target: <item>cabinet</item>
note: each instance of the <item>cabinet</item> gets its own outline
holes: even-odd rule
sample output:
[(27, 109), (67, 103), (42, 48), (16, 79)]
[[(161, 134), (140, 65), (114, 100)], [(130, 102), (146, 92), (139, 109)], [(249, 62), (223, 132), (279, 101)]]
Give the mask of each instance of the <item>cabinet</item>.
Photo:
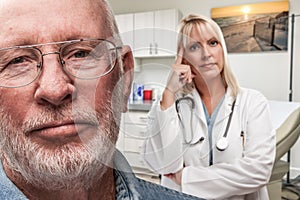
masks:
[(156, 44), (157, 49), (156, 53), (159, 55), (176, 55), (177, 43), (177, 28), (179, 21), (181, 18), (181, 16), (177, 10), (173, 9), (169, 10), (164, 10), (156, 11), (154, 12), (155, 16), (154, 33), (154, 41)]
[(128, 111), (127, 113), (123, 113), (122, 116), (119, 138), (117, 143), (117, 147), (124, 155), (135, 172), (144, 174), (155, 175), (147, 166), (142, 157), (143, 145), (146, 138), (147, 118), (147, 111)]
[[(133, 52), (134, 52), (134, 14), (132, 13), (128, 13), (130, 14), (123, 14), (117, 15), (115, 16), (116, 22), (118, 26), (120, 36), (123, 42), (123, 44), (128, 45), (130, 46)], [(135, 59), (134, 62), (134, 70), (135, 72), (139, 72), (140, 70), (140, 63), (139, 61)]]
[(131, 46), (132, 49), (134, 45), (134, 14), (128, 13), (130, 14), (126, 14), (116, 15), (115, 17), (117, 25), (118, 25), (119, 33), (121, 37), (124, 44)]
[(163, 56), (172, 56), (176, 55), (177, 25), (181, 17), (181, 15), (178, 10), (174, 9), (170, 9), (166, 10), (162, 10), (128, 14), (118, 15), (117, 14), (116, 18), (123, 40), (132, 46), (133, 53), (136, 58), (150, 57)]
[(135, 13), (134, 16), (134, 27), (135, 31), (134, 38), (135, 43), (134, 50), (134, 56), (145, 56), (154, 55), (154, 42), (153, 44), (154, 38), (154, 31), (153, 33), (154, 25), (154, 12), (145, 12), (141, 13)]
[(162, 56), (175, 56), (176, 52), (177, 25), (181, 17), (177, 9), (170, 9), (168, 10), (161, 10), (149, 12), (139, 13), (134, 13), (134, 23), (135, 35), (134, 33), (135, 50), (134, 55), (137, 57)]

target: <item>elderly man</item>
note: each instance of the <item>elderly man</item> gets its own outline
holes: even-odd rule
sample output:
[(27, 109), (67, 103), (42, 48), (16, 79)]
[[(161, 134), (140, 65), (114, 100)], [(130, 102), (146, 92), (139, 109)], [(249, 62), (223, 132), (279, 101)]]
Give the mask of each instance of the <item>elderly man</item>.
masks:
[(23, 0), (0, 0), (0, 130), (0, 199), (191, 199), (195, 198), (138, 179), (134, 176), (124, 157), (114, 148), (118, 135), (121, 111), (126, 111), (127, 100), (130, 90), (132, 78), (133, 59), (130, 48), (121, 44), (111, 10), (104, 0)]

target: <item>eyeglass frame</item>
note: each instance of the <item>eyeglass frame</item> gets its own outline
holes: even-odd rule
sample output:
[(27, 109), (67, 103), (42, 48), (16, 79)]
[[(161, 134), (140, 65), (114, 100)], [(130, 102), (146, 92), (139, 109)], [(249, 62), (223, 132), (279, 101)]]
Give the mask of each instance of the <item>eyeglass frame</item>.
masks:
[[(123, 48), (121, 47), (123, 46), (118, 46), (113, 42), (109, 40), (105, 39), (97, 38), (83, 38), (79, 39), (70, 40), (55, 42), (51, 42), (39, 44), (27, 45), (15, 46), (0, 48), (0, 51), (3, 51), (13, 49), (19, 49), (32, 48), (40, 52), (41, 58), (41, 63), (39, 63), (36, 67), (40, 68), (39, 72), (33, 80), (23, 85), (17, 86), (1, 86), (0, 84), (0, 87), (7, 88), (17, 88), (26, 86), (32, 83), (39, 77), (41, 72), (42, 72), (42, 68), (44, 63), (44, 56), (54, 54), (58, 54), (59, 62), (66, 73), (76, 78), (81, 79), (87, 79), (85, 80), (95, 79), (99, 78), (108, 74), (114, 69), (117, 62), (118, 54), (118, 50)], [(84, 41), (94, 41), (92, 40), (103, 41), (108, 42), (113, 45), (114, 48), (116, 53), (116, 59), (114, 65), (115, 66), (112, 66), (110, 70), (96, 77), (90, 78), (84, 78), (78, 77), (73, 74), (67, 70), (65, 68), (65, 62), (62, 58), (62, 54), (61, 49), (67, 45)], [(44, 53), (38, 48), (36, 47), (41, 47), (51, 45), (59, 45), (59, 44), (63, 45), (58, 49), (58, 51)]]

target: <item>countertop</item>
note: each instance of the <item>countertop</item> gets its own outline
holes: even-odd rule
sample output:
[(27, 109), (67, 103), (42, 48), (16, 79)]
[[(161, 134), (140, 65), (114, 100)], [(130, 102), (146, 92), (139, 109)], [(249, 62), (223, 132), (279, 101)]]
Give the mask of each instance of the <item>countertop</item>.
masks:
[(140, 101), (133, 101), (128, 103), (128, 110), (135, 111), (149, 111), (151, 108), (153, 101), (149, 100), (142, 100)]

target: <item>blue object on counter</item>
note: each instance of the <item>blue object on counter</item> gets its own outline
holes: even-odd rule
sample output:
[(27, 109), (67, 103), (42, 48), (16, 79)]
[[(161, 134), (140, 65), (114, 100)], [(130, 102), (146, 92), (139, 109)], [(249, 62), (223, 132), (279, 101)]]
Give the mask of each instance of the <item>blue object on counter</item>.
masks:
[(134, 83), (133, 86), (133, 99), (134, 101), (143, 100), (143, 96), (144, 86), (143, 84)]

